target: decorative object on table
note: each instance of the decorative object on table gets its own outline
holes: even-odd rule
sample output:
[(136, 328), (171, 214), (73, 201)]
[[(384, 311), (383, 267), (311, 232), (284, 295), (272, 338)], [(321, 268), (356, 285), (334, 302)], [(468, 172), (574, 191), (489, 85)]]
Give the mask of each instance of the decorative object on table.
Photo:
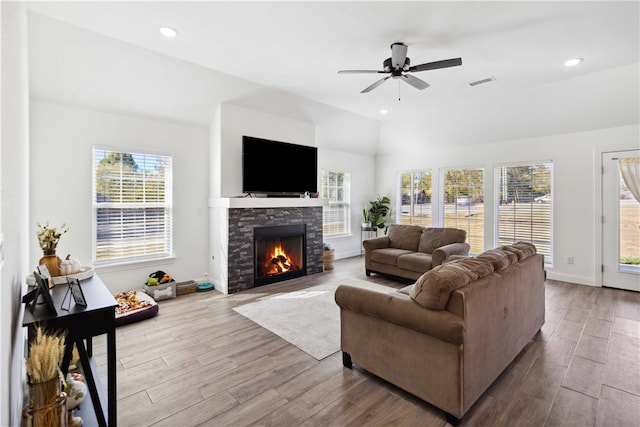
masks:
[(332, 270), (333, 268), (333, 263), (335, 256), (335, 252), (331, 245), (327, 243), (323, 243), (323, 264), (324, 270)]
[[(79, 279), (75, 278), (67, 277), (68, 287), (61, 304), (61, 310), (69, 311), (71, 304), (72, 297), (75, 303), (75, 304), (81, 306), (86, 307), (87, 303), (83, 292), (80, 283)], [(65, 309), (65, 302), (68, 297), (68, 303)]]
[(86, 397), (88, 388), (84, 381), (84, 377), (80, 374), (72, 373), (68, 373), (66, 379), (66, 384), (63, 391), (67, 394), (68, 427), (81, 427), (83, 424), (83, 418), (74, 415), (74, 411)]
[(67, 412), (66, 393), (61, 391), (61, 379), (60, 364), (65, 350), (65, 336), (61, 334), (53, 334), (45, 333), (42, 328), (38, 327), (35, 336), (30, 344), (26, 366), (29, 382), (29, 403), (23, 412), (23, 426), (36, 426), (40, 427), (67, 426)]
[(170, 275), (160, 270), (150, 274), (148, 279), (143, 287), (144, 291), (156, 301), (160, 301), (165, 299), (174, 298), (177, 296), (176, 289), (176, 283)]
[(36, 282), (36, 288), (35, 288), (32, 301), (30, 305), (30, 309), (31, 313), (33, 313), (39, 296), (42, 296), (44, 304), (47, 309), (52, 315), (56, 316), (57, 312), (54, 305), (53, 300), (51, 296), (47, 278), (43, 277), (39, 272), (34, 271), (33, 275), (34, 275)]
[(68, 254), (64, 261), (63, 259), (60, 264), (60, 275), (63, 276), (71, 275), (80, 272), (82, 268), (78, 259), (72, 259), (70, 254)]
[(115, 322), (116, 326), (121, 326), (155, 316), (159, 312), (159, 307), (155, 300), (144, 292), (137, 292), (136, 290), (114, 294), (119, 306), (115, 308), (116, 312), (116, 317)]
[(47, 265), (48, 269), (52, 276), (59, 276), (60, 272), (59, 268), (61, 262), (60, 258), (56, 256), (56, 249), (61, 236), (67, 232), (69, 228), (64, 224), (58, 229), (54, 227), (50, 227), (48, 221), (44, 226), (37, 222), (38, 229), (37, 236), (40, 248), (43, 250), (43, 256), (38, 263)]

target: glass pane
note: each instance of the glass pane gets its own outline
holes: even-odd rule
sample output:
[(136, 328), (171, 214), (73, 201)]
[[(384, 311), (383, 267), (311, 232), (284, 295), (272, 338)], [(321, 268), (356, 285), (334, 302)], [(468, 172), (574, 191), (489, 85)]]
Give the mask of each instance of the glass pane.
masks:
[(481, 253), (484, 249), (484, 206), (483, 183), (483, 169), (469, 169), (467, 170), (449, 170), (443, 173), (443, 222), (444, 226), (465, 230), (467, 234), (467, 241), (471, 246), (470, 253)]
[(640, 266), (640, 204), (633, 196), (625, 184), (621, 175), (620, 178), (619, 201), (619, 253), (621, 266)]
[(401, 224), (411, 224), (425, 226), (432, 226), (432, 221), (431, 198), (432, 193), (431, 182), (431, 171), (416, 171), (416, 172), (401, 173), (400, 196), (401, 202), (399, 215)]

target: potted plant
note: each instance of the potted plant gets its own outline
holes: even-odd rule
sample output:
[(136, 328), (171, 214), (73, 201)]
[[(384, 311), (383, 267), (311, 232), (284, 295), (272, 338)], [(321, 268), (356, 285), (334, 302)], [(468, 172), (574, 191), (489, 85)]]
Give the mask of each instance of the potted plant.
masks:
[(380, 196), (378, 195), (377, 199), (369, 202), (371, 206), (368, 210), (365, 208), (363, 213), (365, 218), (365, 221), (370, 224), (372, 228), (383, 229), (389, 212), (390, 212), (390, 199), (385, 196)]

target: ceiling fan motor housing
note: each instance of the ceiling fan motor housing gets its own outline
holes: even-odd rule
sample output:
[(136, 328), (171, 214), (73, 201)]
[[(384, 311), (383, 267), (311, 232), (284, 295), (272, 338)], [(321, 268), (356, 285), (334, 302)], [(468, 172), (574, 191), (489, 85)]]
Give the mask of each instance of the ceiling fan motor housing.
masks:
[(404, 65), (403, 67), (394, 68), (392, 65), (392, 58), (387, 58), (383, 63), (383, 70), (386, 72), (391, 72), (393, 77), (397, 77), (401, 76), (403, 72), (409, 69), (410, 65), (410, 58), (406, 57)]

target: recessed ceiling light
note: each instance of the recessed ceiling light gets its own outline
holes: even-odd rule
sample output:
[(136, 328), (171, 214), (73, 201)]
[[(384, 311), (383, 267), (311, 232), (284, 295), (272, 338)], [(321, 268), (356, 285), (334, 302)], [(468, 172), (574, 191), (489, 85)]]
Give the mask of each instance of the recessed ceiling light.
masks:
[(177, 30), (167, 26), (161, 26), (159, 29), (160, 33), (164, 36), (168, 38), (172, 38), (176, 37), (178, 33)]
[(382, 113), (383, 115), (388, 113), (388, 110), (386, 109), (382, 109), (379, 111), (381, 115)]
[(574, 58), (566, 61), (564, 64), (567, 67), (571, 67), (576, 66), (582, 62), (583, 60), (583, 58)]

